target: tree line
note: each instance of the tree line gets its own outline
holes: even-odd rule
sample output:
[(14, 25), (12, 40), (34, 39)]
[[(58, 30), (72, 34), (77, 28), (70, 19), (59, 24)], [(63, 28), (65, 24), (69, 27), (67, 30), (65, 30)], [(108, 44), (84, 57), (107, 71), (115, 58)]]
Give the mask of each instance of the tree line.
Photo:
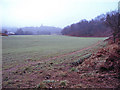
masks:
[(120, 29), (118, 21), (119, 18), (120, 20), (118, 11), (113, 11), (111, 12), (110, 12), (106, 14), (102, 14), (96, 17), (96, 18), (89, 21), (88, 21), (84, 19), (77, 23), (71, 25), (64, 28), (61, 33), (64, 35), (74, 36), (83, 37), (95, 37), (93, 36), (98, 37), (109, 36), (113, 35), (114, 39), (114, 43), (115, 42), (115, 38), (120, 37), (119, 35)]
[(15, 28), (13, 31), (13, 28), (4, 28), (2, 29), (2, 33), (4, 33), (8, 34), (13, 32), (15, 35), (54, 35), (52, 34), (60, 35), (61, 34), (61, 30), (63, 29), (57, 27), (49, 26), (45, 26), (41, 25), (40, 27), (27, 27)]

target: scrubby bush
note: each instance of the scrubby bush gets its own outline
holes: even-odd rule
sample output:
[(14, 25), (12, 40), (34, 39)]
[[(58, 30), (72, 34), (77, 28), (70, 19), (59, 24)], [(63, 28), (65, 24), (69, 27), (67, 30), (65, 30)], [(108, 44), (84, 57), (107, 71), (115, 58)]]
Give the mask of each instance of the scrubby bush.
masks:
[(91, 56), (93, 54), (89, 54), (85, 55), (78, 60), (74, 62), (72, 62), (72, 65), (77, 66), (80, 64), (82, 64), (83, 61)]
[(66, 80), (64, 80), (60, 82), (60, 86), (67, 86), (68, 81)]

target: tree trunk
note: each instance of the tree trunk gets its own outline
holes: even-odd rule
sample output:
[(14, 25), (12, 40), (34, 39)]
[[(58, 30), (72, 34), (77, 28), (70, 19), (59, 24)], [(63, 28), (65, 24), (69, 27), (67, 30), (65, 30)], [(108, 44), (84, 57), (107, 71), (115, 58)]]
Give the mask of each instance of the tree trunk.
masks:
[(113, 40), (114, 44), (116, 41), (116, 37), (115, 36), (117, 35), (113, 34)]

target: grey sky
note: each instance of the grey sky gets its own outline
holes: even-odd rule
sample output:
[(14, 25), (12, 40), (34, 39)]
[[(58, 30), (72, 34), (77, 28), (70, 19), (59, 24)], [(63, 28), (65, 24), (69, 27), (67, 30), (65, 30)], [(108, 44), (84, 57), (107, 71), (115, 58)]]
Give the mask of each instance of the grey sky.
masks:
[(117, 9), (118, 7), (117, 5), (119, 0), (0, 0), (0, 5), (2, 12), (1, 18), (2, 22), (2, 26), (18, 26), (16, 27), (25, 26), (40, 26), (41, 24), (51, 26), (62, 27), (62, 28), (73, 23), (79, 22), (81, 19), (85, 19), (89, 20), (97, 16), (98, 15)]

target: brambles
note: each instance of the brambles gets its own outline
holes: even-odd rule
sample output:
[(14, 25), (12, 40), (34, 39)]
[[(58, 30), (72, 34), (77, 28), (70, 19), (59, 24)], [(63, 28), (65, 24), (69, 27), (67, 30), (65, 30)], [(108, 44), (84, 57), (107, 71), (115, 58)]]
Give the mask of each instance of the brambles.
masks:
[(91, 56), (93, 54), (89, 54), (85, 55), (78, 60), (74, 62), (72, 62), (72, 65), (77, 66), (80, 64), (82, 64), (83, 61)]

